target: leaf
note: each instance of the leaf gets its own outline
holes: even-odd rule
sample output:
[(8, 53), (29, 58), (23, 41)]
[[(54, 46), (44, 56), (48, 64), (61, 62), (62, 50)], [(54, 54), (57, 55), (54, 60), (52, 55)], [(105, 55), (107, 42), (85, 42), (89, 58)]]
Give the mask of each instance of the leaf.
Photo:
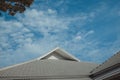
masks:
[(14, 16), (17, 12), (22, 13), (26, 10), (27, 7), (31, 7), (30, 6), (33, 2), (35, 0), (0, 0), (0, 10), (4, 12), (8, 12), (10, 15)]

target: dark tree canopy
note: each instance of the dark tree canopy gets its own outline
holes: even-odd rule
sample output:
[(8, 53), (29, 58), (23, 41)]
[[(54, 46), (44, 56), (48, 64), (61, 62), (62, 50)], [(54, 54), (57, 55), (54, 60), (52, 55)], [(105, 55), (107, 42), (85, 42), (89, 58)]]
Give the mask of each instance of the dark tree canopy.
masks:
[[(0, 11), (6, 12), (13, 16), (17, 13), (17, 12), (22, 13), (26, 10), (26, 7), (30, 7), (30, 6), (33, 2), (35, 0), (0, 0)], [(1, 13), (0, 12), (0, 14), (1, 14)]]

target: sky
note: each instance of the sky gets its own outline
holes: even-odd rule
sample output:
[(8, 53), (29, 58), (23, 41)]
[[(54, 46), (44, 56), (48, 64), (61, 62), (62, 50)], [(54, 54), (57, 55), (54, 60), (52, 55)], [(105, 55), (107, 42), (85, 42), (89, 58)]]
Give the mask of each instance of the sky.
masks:
[(1, 13), (3, 14), (0, 18), (0, 68), (23, 62), (37, 58), (43, 55), (57, 47), (59, 47), (65, 50), (76, 57), (82, 61), (97, 63), (101, 63), (108, 59), (109, 58), (117, 52), (120, 51), (120, 0), (35, 0), (31, 7), (26, 9), (28, 10), (21, 14), (19, 13), (14, 16), (11, 16), (6, 13)]

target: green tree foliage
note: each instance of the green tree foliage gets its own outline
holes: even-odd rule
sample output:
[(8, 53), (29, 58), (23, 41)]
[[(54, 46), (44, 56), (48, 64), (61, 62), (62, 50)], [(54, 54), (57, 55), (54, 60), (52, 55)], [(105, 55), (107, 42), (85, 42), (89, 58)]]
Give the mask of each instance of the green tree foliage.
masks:
[[(14, 16), (17, 12), (22, 13), (26, 10), (27, 7), (31, 7), (30, 6), (33, 2), (35, 0), (0, 0), (0, 11), (5, 12), (6, 12), (11, 15)], [(0, 12), (0, 14), (1, 14), (1, 13)]]

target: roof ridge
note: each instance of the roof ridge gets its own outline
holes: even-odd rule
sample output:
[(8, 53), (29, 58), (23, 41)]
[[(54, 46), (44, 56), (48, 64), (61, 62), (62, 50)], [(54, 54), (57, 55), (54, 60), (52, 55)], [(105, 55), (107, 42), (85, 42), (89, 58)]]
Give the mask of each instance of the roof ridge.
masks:
[(77, 61), (81, 61), (79, 59), (74, 56), (63, 49), (59, 47), (56, 48), (50, 51), (46, 54), (45, 54), (42, 56), (36, 59), (39, 60), (40, 60), (49, 55), (53, 53), (54, 52), (58, 52), (58, 53), (63, 55), (64, 54), (70, 57), (74, 60)]
[(55, 48), (51, 50), (47, 53), (46, 53), (43, 55), (37, 58), (37, 60), (39, 60), (53, 52), (57, 50), (57, 49), (61, 49), (58, 47)]

